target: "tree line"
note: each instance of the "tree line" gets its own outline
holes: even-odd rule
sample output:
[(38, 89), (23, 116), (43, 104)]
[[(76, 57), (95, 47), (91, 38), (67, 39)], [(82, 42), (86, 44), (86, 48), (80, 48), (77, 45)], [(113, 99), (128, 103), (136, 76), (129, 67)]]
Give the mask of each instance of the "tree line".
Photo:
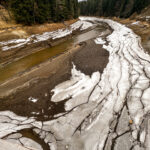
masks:
[(26, 25), (37, 24), (37, 23), (41, 24), (45, 22), (58, 22), (70, 19), (77, 18), (78, 18), (78, 0), (1, 0), (0, 3), (2, 5), (8, 10), (9, 10), (16, 21), (17, 23), (28, 24)]
[(140, 13), (142, 9), (149, 5), (150, 4), (150, 0), (86, 0), (88, 1), (83, 1), (79, 3), (80, 13), (82, 15), (100, 16), (106, 16), (104, 17), (112, 16), (123, 17), (125, 18), (130, 16), (135, 12)]

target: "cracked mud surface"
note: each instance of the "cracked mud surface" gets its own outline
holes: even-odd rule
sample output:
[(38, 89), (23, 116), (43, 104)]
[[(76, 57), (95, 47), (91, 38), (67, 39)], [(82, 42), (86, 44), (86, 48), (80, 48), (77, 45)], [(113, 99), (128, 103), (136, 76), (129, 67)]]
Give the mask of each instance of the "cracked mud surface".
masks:
[[(19, 91), (27, 95), (24, 99), (18, 95), (12, 96), (12, 103), (10, 104), (6, 102), (6, 108), (3, 107), (0, 112), (0, 138), (4, 139), (11, 142), (17, 143), (26, 147), (32, 147), (39, 150), (46, 150), (50, 149), (55, 150), (121, 150), (150, 150), (150, 90), (150, 56), (143, 51), (140, 39), (132, 30), (118, 23), (111, 20), (85, 17), (81, 20), (89, 20), (98, 23), (102, 21), (108, 24), (113, 30), (112, 34), (98, 37), (100, 42), (100, 43), (93, 48), (94, 40), (88, 41), (86, 45), (72, 56), (68, 65), (71, 71), (64, 75), (63, 65), (59, 71), (62, 73), (63, 81), (55, 75), (51, 79), (42, 79), (48, 82), (37, 81), (32, 87), (32, 91), (44, 93), (39, 99), (36, 95), (31, 95), (31, 89), (24, 91)], [(26, 112), (24, 107), (18, 114), (16, 103), (13, 107), (13, 99), (15, 102), (18, 98), (18, 104), (26, 106), (26, 103), (33, 109), (34, 115), (28, 115), (32, 112)], [(60, 104), (64, 109), (50, 118), (52, 108), (48, 108), (51, 106), (58, 108)], [(51, 87), (49, 80), (53, 83), (53, 79), (58, 79), (58, 82)], [(38, 104), (42, 98), (43, 101), (40, 109)], [(26, 101), (30, 96), (32, 101)], [(52, 88), (45, 89), (48, 85)], [(109, 58), (109, 62), (105, 61)], [(103, 40), (106, 40), (105, 45)], [(40, 115), (38, 114), (40, 110)]]

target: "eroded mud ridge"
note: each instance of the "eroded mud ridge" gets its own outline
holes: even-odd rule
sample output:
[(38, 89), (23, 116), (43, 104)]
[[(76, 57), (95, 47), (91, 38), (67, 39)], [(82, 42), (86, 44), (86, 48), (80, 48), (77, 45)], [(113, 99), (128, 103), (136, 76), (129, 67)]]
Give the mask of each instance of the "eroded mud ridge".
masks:
[[(51, 102), (59, 103), (65, 100), (64, 105), (65, 113), (57, 114), (53, 120), (42, 121), (38, 121), (33, 117), (22, 117), (17, 115), (10, 111), (0, 111), (0, 138), (16, 143), (20, 144), (26, 147), (31, 147), (40, 150), (67, 150), (65, 149), (74, 150), (129, 150), (135, 150), (150, 149), (150, 101), (150, 56), (146, 54), (141, 46), (140, 38), (130, 29), (114, 21), (95, 18), (79, 18), (82, 20), (88, 20), (98, 22), (102, 21), (108, 24), (113, 30), (112, 34), (105, 39), (101, 38), (102, 34), (94, 41), (109, 52), (109, 62), (103, 72), (102, 72), (89, 65), (90, 67), (90, 71), (84, 70), (83, 66), (86, 66), (83, 61), (76, 63), (76, 57), (73, 58), (71, 74), (71, 78), (68, 80), (59, 84), (53, 89), (51, 91), (52, 93)], [(39, 100), (32, 97), (28, 100), (35, 103)]]

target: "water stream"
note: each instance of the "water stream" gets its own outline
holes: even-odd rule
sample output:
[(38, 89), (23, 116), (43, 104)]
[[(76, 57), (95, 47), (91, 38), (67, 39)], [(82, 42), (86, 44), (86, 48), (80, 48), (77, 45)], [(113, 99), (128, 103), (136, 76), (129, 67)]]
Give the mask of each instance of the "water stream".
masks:
[(0, 68), (0, 83), (4, 82), (5, 81), (9, 78), (10, 78), (19, 73), (24, 72), (24, 71), (33, 67), (57, 55), (62, 53), (63, 52), (67, 50), (74, 45), (81, 42), (86, 41), (90, 39), (94, 38), (98, 36), (103, 29), (104, 31), (104, 26), (102, 25), (103, 26), (98, 26), (94, 28), (94, 29), (84, 33), (79, 34), (64, 42), (52, 47), (41, 50), (37, 52), (31, 54), (20, 59), (5, 66)]

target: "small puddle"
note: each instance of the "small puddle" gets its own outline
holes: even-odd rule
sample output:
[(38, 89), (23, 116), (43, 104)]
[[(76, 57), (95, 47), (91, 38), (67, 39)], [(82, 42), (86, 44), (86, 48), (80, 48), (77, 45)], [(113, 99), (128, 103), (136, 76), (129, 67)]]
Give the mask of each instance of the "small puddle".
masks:
[(49, 48), (44, 49), (40, 51), (34, 53), (18, 60), (5, 66), (1, 68), (0, 69), (0, 83), (1, 83), (19, 73), (26, 71), (26, 70), (31, 68), (59, 54), (60, 54), (68, 49), (72, 46), (78, 43), (91, 39), (96, 37), (105, 29), (104, 26), (99, 26), (94, 29), (90, 31), (80, 34), (75, 36), (71, 39), (59, 44), (56, 46)]

